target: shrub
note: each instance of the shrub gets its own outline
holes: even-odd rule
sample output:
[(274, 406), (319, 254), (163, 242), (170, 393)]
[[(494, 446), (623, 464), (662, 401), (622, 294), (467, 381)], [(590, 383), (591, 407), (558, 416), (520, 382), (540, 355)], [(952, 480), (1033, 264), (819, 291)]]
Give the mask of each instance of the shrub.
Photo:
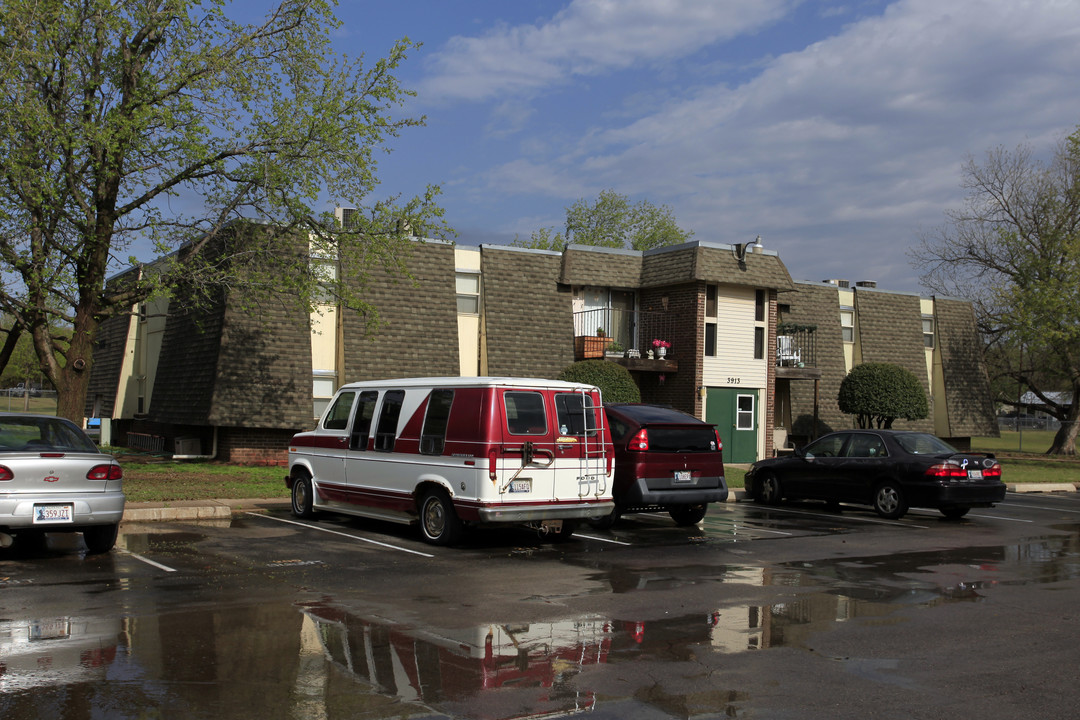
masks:
[(640, 391), (629, 372), (625, 367), (616, 363), (603, 360), (585, 360), (574, 363), (563, 370), (558, 377), (559, 380), (592, 384), (600, 388), (605, 402), (641, 402)]
[(887, 363), (864, 363), (855, 367), (842, 381), (838, 396), (839, 409), (844, 413), (856, 415), (859, 428), (891, 428), (895, 419), (917, 420), (927, 417), (929, 408), (925, 391), (917, 377), (910, 371), (898, 365)]

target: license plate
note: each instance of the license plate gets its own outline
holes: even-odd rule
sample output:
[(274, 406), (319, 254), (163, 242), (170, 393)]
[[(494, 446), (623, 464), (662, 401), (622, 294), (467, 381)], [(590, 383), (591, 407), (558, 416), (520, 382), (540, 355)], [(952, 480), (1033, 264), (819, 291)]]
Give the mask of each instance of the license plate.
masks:
[(531, 492), (531, 479), (518, 479), (512, 481), (510, 485), (509, 492), (514, 493), (526, 493)]
[(983, 474), (982, 470), (968, 470), (968, 478), (972, 480), (976, 480), (983, 479)]
[(33, 524), (69, 523), (73, 522), (73, 507), (70, 503), (63, 505), (35, 505), (33, 511)]
[(674, 483), (691, 483), (691, 472), (687, 470), (683, 470), (681, 471), (675, 471), (674, 476)]

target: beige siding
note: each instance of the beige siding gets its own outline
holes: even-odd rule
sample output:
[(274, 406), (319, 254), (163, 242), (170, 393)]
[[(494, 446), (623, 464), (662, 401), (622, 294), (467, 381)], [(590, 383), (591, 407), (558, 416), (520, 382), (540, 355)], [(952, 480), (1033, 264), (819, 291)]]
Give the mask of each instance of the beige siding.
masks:
[(765, 327), (765, 323), (755, 323), (755, 288), (722, 285), (718, 289), (718, 301), (717, 356), (703, 358), (703, 384), (712, 387), (725, 387), (755, 389), (765, 387), (767, 382), (767, 366), (768, 347), (765, 352), (766, 358), (754, 359), (754, 329), (757, 324)]

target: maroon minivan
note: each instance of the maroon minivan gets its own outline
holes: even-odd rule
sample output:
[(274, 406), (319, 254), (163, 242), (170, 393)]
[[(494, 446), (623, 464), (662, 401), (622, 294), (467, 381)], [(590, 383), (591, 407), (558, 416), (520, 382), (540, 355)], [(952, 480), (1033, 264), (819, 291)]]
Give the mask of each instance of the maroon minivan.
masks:
[(591, 522), (595, 527), (609, 528), (620, 516), (629, 513), (666, 511), (678, 525), (695, 525), (706, 515), (708, 503), (726, 501), (728, 494), (725, 478), (721, 441), (715, 426), (672, 408), (654, 405), (612, 403), (604, 406), (614, 446), (614, 467), (613, 494), (615, 509), (612, 514)]

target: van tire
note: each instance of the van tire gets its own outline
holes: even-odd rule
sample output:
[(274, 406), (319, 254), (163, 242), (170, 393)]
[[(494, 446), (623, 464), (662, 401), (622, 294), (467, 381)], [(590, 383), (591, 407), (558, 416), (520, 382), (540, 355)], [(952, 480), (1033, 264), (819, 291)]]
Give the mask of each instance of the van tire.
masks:
[(309, 519), (314, 517), (316, 513), (313, 503), (314, 498), (312, 478), (305, 472), (301, 472), (294, 478), (291, 490), (291, 510), (293, 515), (298, 518)]
[(420, 504), (419, 521), (424, 540), (432, 545), (447, 546), (455, 544), (460, 538), (463, 528), (462, 524), (455, 511), (451, 500), (447, 492), (441, 488), (436, 488), (427, 492), (423, 497)]

